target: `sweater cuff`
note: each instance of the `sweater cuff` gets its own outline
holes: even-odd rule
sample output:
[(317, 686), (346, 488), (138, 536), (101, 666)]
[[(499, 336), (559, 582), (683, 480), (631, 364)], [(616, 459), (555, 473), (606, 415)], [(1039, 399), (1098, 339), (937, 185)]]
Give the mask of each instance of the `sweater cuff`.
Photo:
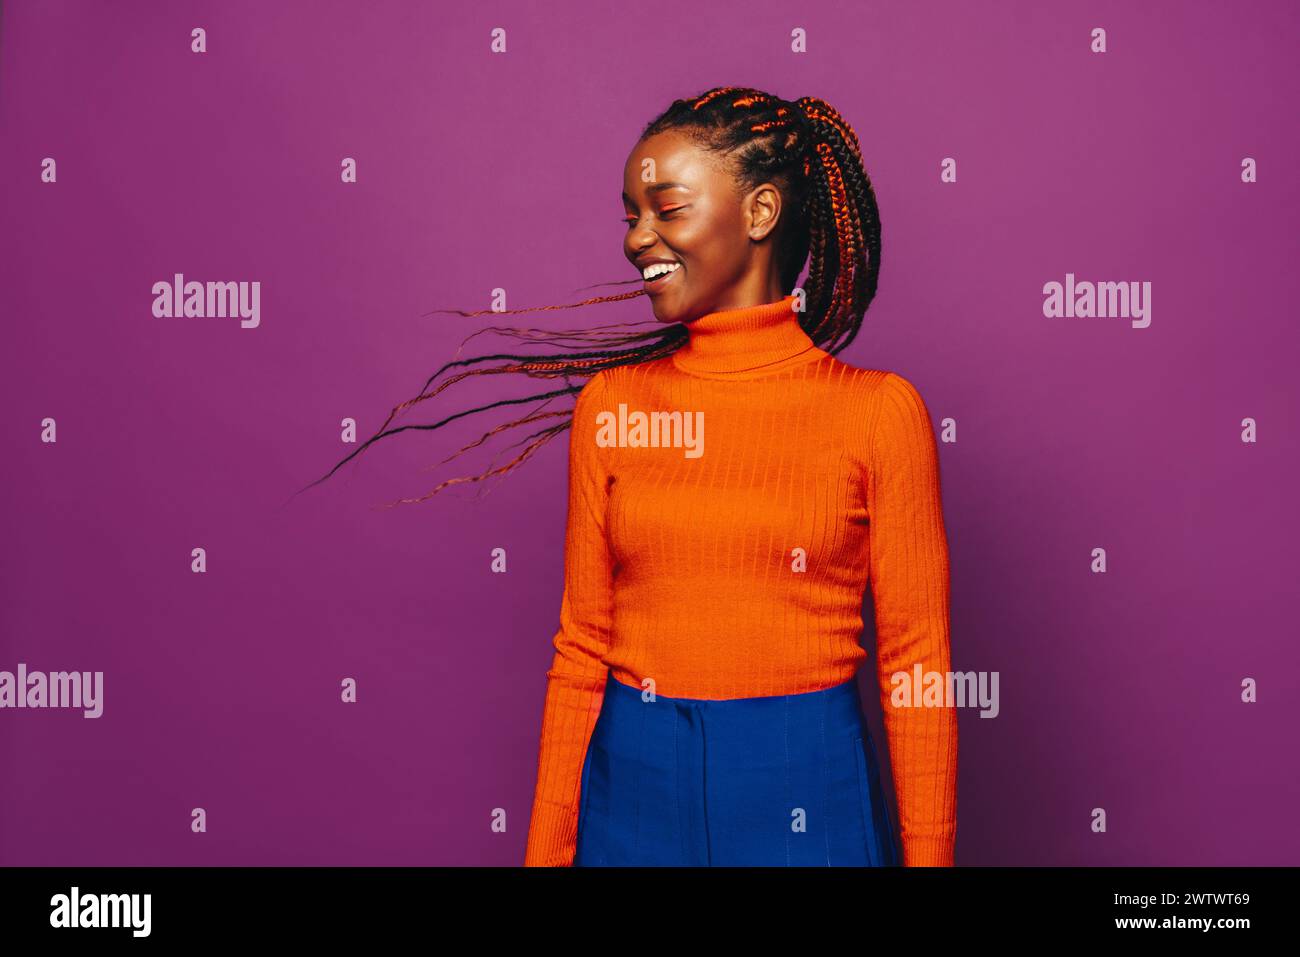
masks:
[(562, 867), (573, 865), (576, 848), (575, 834), (576, 828), (575, 815), (567, 808), (557, 808), (540, 798), (533, 810), (526, 845), (524, 866)]
[(953, 836), (917, 836), (903, 838), (903, 866), (908, 867), (927, 866), (954, 867), (954, 847), (955, 841)]

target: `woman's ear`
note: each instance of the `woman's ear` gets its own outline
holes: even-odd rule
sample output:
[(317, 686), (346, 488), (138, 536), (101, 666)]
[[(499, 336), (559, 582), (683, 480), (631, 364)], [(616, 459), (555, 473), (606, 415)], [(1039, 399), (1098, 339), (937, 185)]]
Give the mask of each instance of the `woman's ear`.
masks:
[(764, 183), (754, 189), (746, 199), (746, 212), (749, 222), (748, 235), (751, 240), (760, 241), (767, 237), (777, 225), (781, 211), (781, 193), (772, 183)]

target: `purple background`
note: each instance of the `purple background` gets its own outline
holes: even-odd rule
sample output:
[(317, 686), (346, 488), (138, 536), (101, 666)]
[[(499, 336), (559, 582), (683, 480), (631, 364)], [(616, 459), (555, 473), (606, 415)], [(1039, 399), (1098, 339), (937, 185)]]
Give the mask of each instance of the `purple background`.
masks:
[[(959, 443), (940, 446), (951, 555), (954, 667), (1001, 673), (1001, 716), (961, 713), (958, 864), (1300, 864), (1295, 577), (1297, 184), (1295, 3), (1165, 3), (657, 3), (653, 23), (614, 4), (5, 3), (0, 44), (0, 288), (4, 471), (0, 669), (105, 671), (104, 717), (59, 710), (0, 711), (0, 864), (519, 864), (523, 857), (545, 684), (561, 595), (567, 433), (497, 485), (459, 485), (420, 505), (372, 509), (489, 465), (487, 450), (423, 472), (504, 417), (471, 416), (452, 429), (387, 438), (283, 510), (280, 503), (342, 459), (339, 419), (356, 416), (363, 440), (486, 320), (424, 314), (437, 307), (481, 309), (501, 285), (513, 309), (620, 291), (580, 287), (634, 277), (621, 252), (621, 168), (641, 126), (676, 98), (728, 83), (828, 99), (857, 130), (882, 213), (884, 249), (880, 291), (845, 362), (898, 371), (919, 387), (935, 419), (956, 418)], [(152, 317), (152, 284), (179, 271), (191, 279), (261, 281), (262, 323)], [(1042, 284), (1078, 279), (1152, 281), (1152, 323), (1044, 318)], [(492, 398), (546, 387), (496, 380), (455, 386), (402, 422), (429, 422)], [(652, 318), (642, 300), (500, 319), (551, 328)], [(342, 677), (359, 679), (359, 704), (339, 703)], [(358, 158), (359, 183), (340, 183), (341, 157)], [(489, 551), (508, 548), (509, 573), (489, 573)], [(506, 27), (509, 53), (489, 54), (489, 31)], [(789, 53), (791, 28), (808, 29), (809, 53)], [(1107, 548), (1109, 573), (1089, 573), (1090, 549)], [(1107, 28), (1109, 53), (1088, 52), (1092, 27)], [(1242, 677), (1259, 680), (1259, 703), (1239, 702)], [(1259, 421), (1258, 445), (1238, 441), (1244, 416)], [(1090, 809), (1107, 809), (1109, 833), (1089, 833)], [(43, 417), (58, 419), (58, 444), (38, 441)], [(192, 547), (208, 549), (208, 574), (190, 573)], [(191, 27), (207, 28), (208, 53), (190, 53)], [(1239, 181), (1244, 156), (1259, 161), (1259, 183)], [(58, 160), (58, 184), (39, 181), (44, 156)], [(190, 832), (191, 808), (208, 810), (208, 833)], [(939, 182), (946, 156), (958, 159), (958, 183)], [(467, 355), (513, 344), (485, 334)], [(494, 807), (507, 809), (508, 833), (489, 830)]]

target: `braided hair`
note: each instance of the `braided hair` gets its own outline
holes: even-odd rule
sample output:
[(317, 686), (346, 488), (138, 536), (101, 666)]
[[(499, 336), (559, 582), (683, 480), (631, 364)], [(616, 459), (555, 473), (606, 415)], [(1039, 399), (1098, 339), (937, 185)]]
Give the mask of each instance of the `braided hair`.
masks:
[[(791, 102), (752, 88), (718, 87), (692, 98), (677, 100), (645, 127), (639, 140), (670, 130), (683, 133), (704, 148), (732, 156), (737, 185), (745, 192), (766, 181), (778, 185), (784, 201), (774, 247), (781, 288), (792, 292), (807, 259), (809, 266), (800, 325), (817, 346), (834, 355), (853, 341), (876, 290), (880, 261), (880, 226), (876, 201), (854, 131), (835, 109), (821, 99), (806, 96)], [(552, 400), (580, 392), (587, 379), (604, 369), (647, 362), (669, 356), (684, 344), (689, 337), (685, 324), (653, 322), (656, 331), (635, 331), (635, 324), (617, 324), (559, 332), (517, 327), (488, 327), (470, 336), (489, 332), (573, 350), (544, 356), (496, 353), (448, 362), (429, 377), (419, 395), (396, 406), (378, 431), (326, 474), (300, 491), (324, 481), (377, 440), (408, 430), (433, 430), (463, 416), (501, 406)], [(388, 427), (399, 414), (471, 375), (519, 373), (534, 379), (564, 380), (564, 386), (521, 398), (506, 399), (448, 416), (435, 423)], [(527, 446), (510, 462), (477, 475), (448, 479), (419, 497), (401, 499), (386, 506), (422, 502), (447, 486), (511, 472), (554, 436), (570, 427), (572, 408), (547, 412), (539, 410), (497, 427), (442, 461), (446, 462), (505, 430), (567, 415), (524, 437)], [(435, 310), (468, 317), (572, 308), (646, 295), (641, 289), (567, 304), (501, 311)], [(440, 375), (462, 367), (435, 386)], [(500, 365), (470, 368), (498, 360)]]

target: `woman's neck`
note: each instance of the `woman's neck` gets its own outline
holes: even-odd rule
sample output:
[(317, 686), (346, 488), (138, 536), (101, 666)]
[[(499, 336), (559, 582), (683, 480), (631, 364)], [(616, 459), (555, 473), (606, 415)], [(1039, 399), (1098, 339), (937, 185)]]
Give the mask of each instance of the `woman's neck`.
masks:
[(685, 324), (689, 335), (688, 341), (673, 354), (673, 363), (681, 370), (696, 374), (715, 374), (721, 376), (759, 374), (773, 367), (782, 368), (789, 363), (823, 354), (800, 326), (798, 313), (794, 311), (795, 296), (791, 294), (774, 302), (752, 306), (716, 310)]

